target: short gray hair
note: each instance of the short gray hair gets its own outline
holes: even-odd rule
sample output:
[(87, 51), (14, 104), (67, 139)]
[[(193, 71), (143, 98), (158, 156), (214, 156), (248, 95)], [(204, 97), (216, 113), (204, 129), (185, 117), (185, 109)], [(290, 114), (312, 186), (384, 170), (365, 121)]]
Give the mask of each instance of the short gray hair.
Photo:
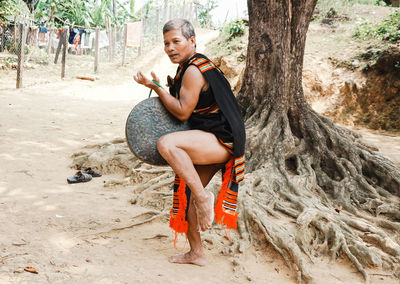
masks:
[(165, 24), (163, 28), (163, 34), (164, 34), (169, 31), (174, 30), (180, 30), (182, 34), (187, 40), (191, 37), (195, 37), (195, 33), (193, 25), (187, 20), (185, 19), (175, 19), (171, 20), (166, 23)]

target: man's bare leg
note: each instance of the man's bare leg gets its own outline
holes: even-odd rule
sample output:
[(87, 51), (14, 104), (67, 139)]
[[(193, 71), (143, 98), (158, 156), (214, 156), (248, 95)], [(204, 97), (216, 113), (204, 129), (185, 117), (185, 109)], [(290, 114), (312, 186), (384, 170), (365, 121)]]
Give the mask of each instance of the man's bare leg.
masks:
[[(188, 211), (188, 229), (187, 236), (190, 246), (190, 251), (184, 254), (175, 255), (169, 258), (169, 261), (173, 263), (188, 264), (193, 264), (203, 266), (206, 264), (206, 261), (202, 244), (197, 220), (197, 216), (196, 211), (193, 205), (193, 199), (192, 194), (190, 200), (190, 205)], [(202, 182), (203, 188), (207, 185), (214, 175), (221, 167), (221, 165), (213, 165), (211, 166), (195, 166), (196, 169)]]
[(161, 137), (157, 144), (159, 152), (172, 168), (178, 176), (182, 178), (191, 189), (193, 198), (196, 202), (196, 211), (198, 216), (199, 226), (202, 232), (211, 227), (213, 207), (211, 193), (206, 191), (196, 170), (193, 164), (200, 165), (207, 165), (224, 163), (232, 156), (227, 149), (219, 143), (214, 134), (199, 130), (187, 130), (189, 131), (174, 132)]

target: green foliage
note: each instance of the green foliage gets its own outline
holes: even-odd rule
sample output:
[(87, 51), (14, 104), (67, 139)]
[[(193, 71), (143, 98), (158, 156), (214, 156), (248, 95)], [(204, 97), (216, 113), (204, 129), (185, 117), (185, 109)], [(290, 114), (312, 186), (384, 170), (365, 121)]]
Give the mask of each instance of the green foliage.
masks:
[(245, 22), (244, 22), (241, 20), (237, 20), (228, 24), (227, 28), (229, 33), (230, 37), (234, 37), (238, 36), (243, 35), (243, 34), (245, 30)]
[(375, 4), (377, 6), (391, 6), (390, 3), (390, 1), (376, 0), (375, 1), (374, 5)]
[(134, 15), (135, 13), (135, 0), (130, 0), (130, 11), (131, 15)]
[(198, 9), (198, 19), (201, 27), (208, 28), (212, 27), (211, 16), (211, 11), (217, 7), (218, 7), (218, 1), (216, 0), (207, 0), (206, 4), (202, 5), (203, 4), (199, 4)]
[[(117, 7), (117, 17), (114, 18), (114, 21), (118, 23), (120, 25), (122, 25), (130, 19), (139, 20), (141, 16), (135, 15), (134, 10), (131, 9), (131, 5), (129, 10), (126, 8), (128, 3), (128, 1), (125, 3), (118, 1), (116, 1)], [(132, 1), (134, 6), (134, 1), (135, 0), (131, 0), (130, 4), (132, 4)]]
[(213, 56), (223, 56), (230, 55), (237, 52), (242, 52), (237, 57), (238, 62), (243, 62), (247, 57), (242, 53), (247, 47), (248, 39), (247, 41), (248, 33), (248, 28), (243, 22), (243, 30), (238, 35), (232, 36), (230, 27), (235, 26), (232, 24), (239, 21), (235, 21), (228, 24), (224, 27), (220, 29), (219, 36), (214, 40), (207, 44), (206, 54), (209, 54)]
[(375, 24), (365, 21), (357, 26), (353, 36), (363, 41), (370, 39), (378, 39), (392, 42), (394, 43), (400, 41), (400, 13), (398, 9), (395, 12), (391, 14), (379, 24)]
[(25, 2), (21, 0), (0, 0), (0, 22), (7, 22), (14, 19), (14, 17), (20, 15), (24, 15), (26, 16), (30, 14), (29, 10)]
[(373, 37), (375, 33), (374, 32), (375, 26), (373, 23), (369, 22), (364, 18), (363, 17), (363, 22), (357, 26), (355, 31), (353, 35), (353, 37), (363, 40), (363, 41)]
[[(12, 19), (13, 16), (22, 14), (29, 17), (34, 18), (37, 24), (44, 24), (50, 22), (52, 7), (54, 7), (54, 25), (59, 28), (65, 24), (82, 26), (83, 27), (105, 27), (105, 18), (108, 17), (112, 23), (116, 23), (123, 24), (128, 19), (133, 17), (124, 5), (127, 3), (121, 3), (120, 1), (116, 1), (117, 9), (117, 15), (115, 18), (113, 11), (112, 0), (71, 0), (67, 1), (61, 0), (42, 0), (24, 1), (28, 4), (21, 0), (0, 0), (0, 20), (6, 22)], [(33, 8), (32, 15), (30, 13), (27, 4), (32, 8)], [(134, 4), (134, 0), (130, 2)]]
[(92, 5), (91, 10), (89, 13), (90, 23), (89, 21), (90, 26), (101, 27), (105, 27), (105, 17), (112, 18), (113, 18), (112, 8), (112, 4), (110, 0), (105, 0), (107, 1), (101, 1), (99, 4), (97, 1)]

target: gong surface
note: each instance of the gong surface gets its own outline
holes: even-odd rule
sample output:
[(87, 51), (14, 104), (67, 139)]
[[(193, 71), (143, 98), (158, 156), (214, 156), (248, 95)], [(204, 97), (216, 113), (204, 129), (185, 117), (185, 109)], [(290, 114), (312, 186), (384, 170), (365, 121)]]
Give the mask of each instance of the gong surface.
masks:
[(161, 136), (169, 133), (178, 131), (189, 130), (188, 122), (182, 122), (177, 119), (168, 112), (158, 97), (153, 97), (142, 101), (133, 108), (128, 117), (126, 123), (126, 130), (125, 128), (127, 142), (130, 149), (140, 160), (153, 165), (166, 165), (167, 163), (158, 152), (157, 147), (157, 142)]

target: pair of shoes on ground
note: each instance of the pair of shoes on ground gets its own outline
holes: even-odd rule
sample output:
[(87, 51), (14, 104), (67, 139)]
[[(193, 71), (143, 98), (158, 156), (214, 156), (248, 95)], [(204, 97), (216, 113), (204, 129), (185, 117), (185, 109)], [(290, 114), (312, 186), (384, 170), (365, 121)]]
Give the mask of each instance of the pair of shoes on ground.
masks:
[(91, 178), (94, 177), (100, 177), (102, 176), (101, 173), (95, 171), (91, 168), (88, 168), (83, 171), (85, 172), (80, 171), (76, 172), (76, 173), (73, 177), (69, 177), (68, 176), (67, 181), (69, 184), (74, 183), (87, 182), (93, 179)]

